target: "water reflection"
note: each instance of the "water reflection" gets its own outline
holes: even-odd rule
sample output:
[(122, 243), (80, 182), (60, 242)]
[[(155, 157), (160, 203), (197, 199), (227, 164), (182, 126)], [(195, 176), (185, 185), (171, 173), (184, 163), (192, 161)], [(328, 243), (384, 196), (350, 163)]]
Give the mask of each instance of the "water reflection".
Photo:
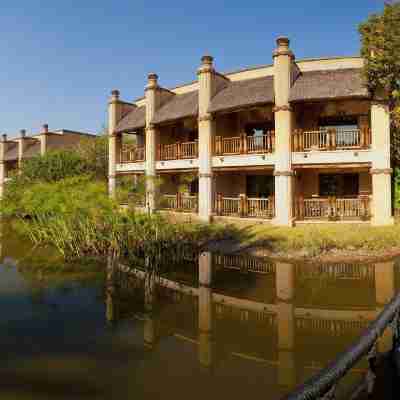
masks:
[[(279, 263), (236, 255), (221, 255), (206, 253), (197, 256), (189, 254), (181, 265), (169, 265), (159, 277), (140, 268), (126, 268), (109, 258), (105, 274), (82, 280), (72, 279), (78, 272), (53, 268), (40, 268), (41, 261), (49, 259), (47, 251), (34, 259), (30, 258), (33, 249), (23, 242), (20, 247), (8, 237), (4, 241), (2, 259), (16, 260), (0, 267), (0, 349), (5, 363), (0, 368), (0, 389), (3, 398), (21, 399), (68, 398), (68, 386), (74, 387), (73, 399), (159, 398), (161, 391), (164, 398), (178, 400), (189, 396), (194, 399), (227, 397), (231, 399), (241, 399), (249, 394), (277, 399), (323, 367), (353, 342), (382, 309), (400, 287), (399, 262), (391, 262), (372, 264), (322, 264), (314, 265)], [(348, 389), (362, 376), (366, 368), (361, 362), (346, 380)], [(388, 333), (378, 344), (381, 351), (391, 348), (391, 337)]]
[[(238, 366), (238, 361), (246, 365), (246, 376), (255, 368), (263, 367), (270, 380), (270, 392), (278, 397), (322, 368), (359, 337), (363, 329), (378, 316), (384, 305), (394, 296), (397, 270), (395, 262), (364, 264), (299, 265), (284, 263), (275, 263), (248, 257), (215, 255), (203, 252), (198, 258), (198, 265), (187, 263), (185, 268), (187, 276), (180, 281), (172, 280), (168, 276), (150, 277), (142, 270), (134, 269), (125, 274), (136, 276), (137, 281), (145, 281), (143, 338), (145, 346), (154, 350), (171, 334), (177, 342), (192, 344), (192, 350), (196, 351), (199, 364), (217, 375), (221, 375), (220, 367), (234, 376), (241, 370), (230, 369)], [(391, 335), (387, 334), (379, 344), (379, 351), (388, 351), (391, 347)], [(354, 382), (366, 371), (365, 364), (354, 369), (349, 381)], [(189, 285), (194, 268), (198, 268), (198, 285)], [(185, 271), (181, 271), (179, 276), (184, 277)]]

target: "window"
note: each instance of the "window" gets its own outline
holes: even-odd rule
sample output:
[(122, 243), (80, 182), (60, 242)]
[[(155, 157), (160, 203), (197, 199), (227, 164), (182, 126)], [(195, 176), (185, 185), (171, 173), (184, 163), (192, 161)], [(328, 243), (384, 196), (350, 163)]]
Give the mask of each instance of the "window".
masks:
[(325, 197), (329, 196), (346, 197), (351, 197), (358, 196), (359, 192), (359, 174), (320, 174), (319, 177), (319, 195)]
[(248, 175), (246, 181), (246, 187), (247, 193), (246, 191), (248, 197), (265, 198), (272, 196), (274, 193), (274, 180), (273, 176), (267, 175)]

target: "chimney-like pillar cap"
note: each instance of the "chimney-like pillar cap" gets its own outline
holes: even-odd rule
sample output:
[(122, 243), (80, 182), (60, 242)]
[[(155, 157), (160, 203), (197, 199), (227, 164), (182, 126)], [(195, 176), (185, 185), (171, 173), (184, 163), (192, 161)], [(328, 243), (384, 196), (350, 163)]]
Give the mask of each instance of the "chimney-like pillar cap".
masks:
[(20, 132), (20, 136), (21, 138), (25, 138), (26, 136), (26, 130), (25, 129), (21, 129)]
[(290, 41), (288, 37), (284, 36), (279, 36), (276, 40), (278, 47), (289, 47)]
[(43, 124), (42, 129), (43, 129), (43, 133), (48, 133), (49, 129), (49, 128), (48, 124)]
[(208, 55), (204, 55), (203, 57), (202, 55), (201, 61), (202, 65), (212, 65), (213, 61), (214, 60), (212, 56)]
[(111, 91), (111, 100), (109, 101), (113, 102), (117, 102), (119, 99), (120, 94), (119, 90), (115, 89)]
[(2, 134), (1, 136), (1, 140), (2, 142), (6, 142), (7, 140), (7, 134)]
[(294, 59), (295, 58), (293, 53), (290, 49), (289, 47), (290, 41), (288, 37), (284, 36), (281, 36), (276, 39), (277, 47), (275, 51), (274, 49), (273, 56), (274, 58), (278, 56), (288, 56), (292, 59)]
[(155, 73), (149, 73), (147, 78), (149, 79), (145, 88), (145, 92), (147, 90), (153, 90), (158, 88), (158, 75)]
[(148, 76), (148, 80), (151, 81), (157, 81), (158, 79), (158, 75), (155, 73), (149, 73)]

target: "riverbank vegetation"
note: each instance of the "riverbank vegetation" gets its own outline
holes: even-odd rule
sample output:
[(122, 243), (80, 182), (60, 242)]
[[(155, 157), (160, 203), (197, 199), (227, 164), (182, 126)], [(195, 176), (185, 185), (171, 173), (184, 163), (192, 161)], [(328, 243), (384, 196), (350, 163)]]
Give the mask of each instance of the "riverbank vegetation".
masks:
[(3, 217), (16, 219), (32, 242), (38, 246), (53, 246), (64, 259), (72, 261), (78, 259), (91, 257), (103, 259), (110, 254), (134, 261), (146, 257), (146, 262), (155, 265), (166, 259), (173, 261), (181, 257), (189, 251), (196, 251), (208, 240), (216, 240), (227, 234), (229, 229), (224, 228), (223, 232), (219, 227), (200, 224), (177, 224), (158, 214), (153, 215), (136, 211), (135, 198), (130, 195), (130, 201), (124, 209), (120, 208), (121, 193), (126, 196), (126, 185), (122, 185), (117, 194), (116, 199), (111, 199), (107, 194), (106, 163), (93, 164), (93, 157), (101, 152), (101, 143), (84, 150), (50, 152), (42, 157), (38, 156), (24, 162), (20, 172), (7, 183), (4, 197), (0, 204)]
[(248, 252), (254, 255), (286, 259), (305, 259), (312, 262), (312, 256), (329, 261), (352, 259), (367, 260), (391, 257), (400, 255), (400, 224), (384, 227), (376, 227), (360, 224), (320, 224), (300, 225), (293, 228), (289, 228), (260, 224), (261, 225), (243, 226), (237, 230), (235, 239), (227, 241), (223, 246), (238, 251)]

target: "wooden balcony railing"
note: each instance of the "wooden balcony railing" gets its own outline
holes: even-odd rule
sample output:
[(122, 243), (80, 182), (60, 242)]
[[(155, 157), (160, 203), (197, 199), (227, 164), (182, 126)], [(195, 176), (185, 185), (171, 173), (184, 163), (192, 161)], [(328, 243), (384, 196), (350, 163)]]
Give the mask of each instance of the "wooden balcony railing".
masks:
[(145, 161), (145, 147), (143, 146), (138, 146), (134, 144), (123, 144), (121, 148), (121, 163), (123, 163), (140, 162)]
[(193, 141), (191, 142), (179, 142), (171, 144), (159, 145), (158, 148), (158, 160), (163, 161), (185, 159), (192, 159), (198, 157), (198, 141)]
[(365, 220), (370, 217), (370, 200), (368, 196), (361, 196), (354, 198), (337, 198), (333, 197), (327, 198), (301, 198), (296, 201), (295, 209), (296, 215), (298, 219), (329, 219), (333, 220), (344, 219), (356, 219)]
[(332, 129), (311, 131), (295, 130), (292, 136), (292, 151), (299, 152), (315, 150), (319, 151), (326, 150), (366, 149), (369, 148), (371, 144), (371, 132), (369, 128), (365, 128), (361, 129)]
[(215, 211), (217, 215), (226, 216), (247, 217), (251, 217), (269, 219), (273, 218), (274, 214), (274, 197), (264, 198), (250, 198), (245, 195), (241, 195), (238, 197), (225, 197), (220, 194), (218, 194), (215, 201)]
[(250, 154), (256, 154), (271, 153), (274, 151), (275, 143), (275, 135), (274, 131), (270, 131), (266, 134), (261, 136), (251, 136), (243, 135), (232, 137), (224, 137), (218, 136), (215, 138), (214, 151), (214, 155), (227, 155)]
[(177, 193), (173, 195), (167, 195), (165, 194), (161, 196), (160, 209), (166, 209), (175, 211), (192, 212), (197, 212), (198, 208), (198, 195), (193, 195)]

